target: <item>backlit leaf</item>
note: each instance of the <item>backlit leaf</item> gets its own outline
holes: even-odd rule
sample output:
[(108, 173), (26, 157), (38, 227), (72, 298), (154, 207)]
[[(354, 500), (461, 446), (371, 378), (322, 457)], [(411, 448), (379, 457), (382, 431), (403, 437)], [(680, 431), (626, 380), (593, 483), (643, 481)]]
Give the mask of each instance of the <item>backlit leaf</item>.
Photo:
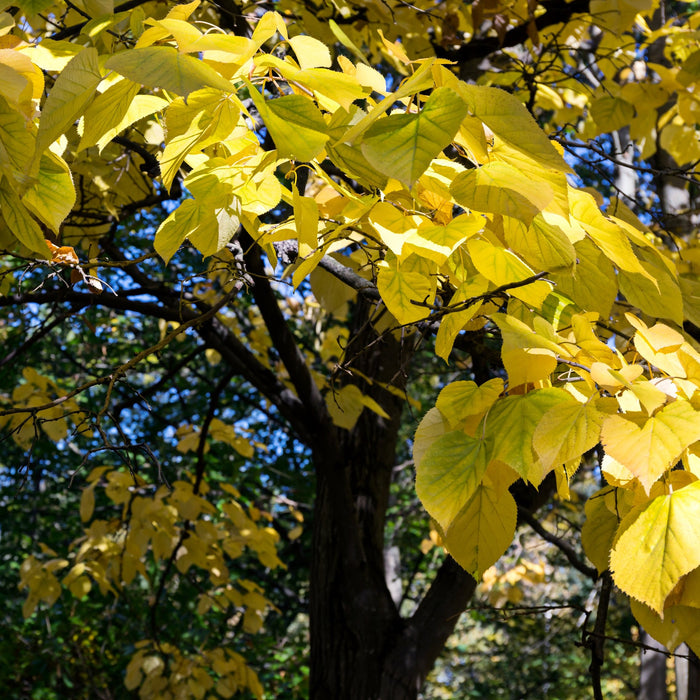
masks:
[(499, 214), (521, 220), (528, 225), (532, 222), (533, 218), (552, 201), (553, 193), (549, 186), (527, 176), (508, 164), (500, 162), (492, 162), (462, 173), (455, 178), (450, 188), (452, 194), (458, 203), (468, 208), (479, 212)]
[(60, 73), (43, 107), (37, 137), (37, 160), (43, 150), (50, 145), (80, 117), (93, 99), (97, 86), (101, 80), (97, 49), (90, 47), (84, 49), (73, 58), (68, 63)]
[(388, 309), (400, 324), (410, 324), (422, 319), (429, 315), (430, 309), (425, 305), (433, 303), (436, 284), (431, 264), (416, 255), (411, 255), (407, 259), (400, 261), (395, 258), (386, 261), (385, 265), (380, 267), (377, 279), (377, 288)]
[(602, 427), (601, 439), (606, 452), (632, 472), (641, 482), (648, 492), (655, 481), (681, 458), (682, 453), (687, 447), (700, 439), (700, 414), (688, 401), (676, 400), (639, 425), (635, 422), (620, 415), (606, 417)]
[(522, 478), (527, 479), (535, 464), (536, 458), (533, 448), (534, 433), (542, 418), (550, 409), (570, 401), (568, 393), (560, 389), (549, 388), (532, 391), (523, 395), (510, 396), (497, 400), (485, 418), (485, 431), (487, 440), (493, 444), (492, 459), (500, 460), (518, 472)]
[(432, 160), (452, 141), (467, 110), (463, 100), (450, 88), (438, 88), (431, 95), (418, 114), (407, 114), (393, 115), (377, 121), (367, 130), (362, 143), (362, 152), (370, 163), (379, 171), (404, 183), (409, 187), (422, 175)]
[(574, 400), (558, 405), (546, 413), (535, 430), (533, 441), (533, 447), (544, 464), (555, 466), (579, 457), (588, 450), (593, 448), (599, 441), (604, 414), (600, 413), (593, 401), (583, 403)]
[(662, 613), (665, 600), (683, 575), (700, 566), (700, 519), (696, 516), (700, 510), (700, 482), (696, 481), (670, 493), (660, 496), (633, 509), (623, 520), (611, 552), (610, 567), (616, 585), (625, 593), (647, 605), (658, 614)]
[(105, 62), (105, 68), (112, 70), (135, 82), (150, 88), (161, 88), (182, 96), (204, 87), (210, 87), (226, 92), (233, 92), (234, 88), (232, 84), (204, 62), (189, 55), (178, 52), (175, 48), (167, 46), (155, 46), (142, 48), (133, 48), (114, 55)]
[(445, 531), (449, 528), (455, 518), (474, 494), (485, 473), (488, 462), (486, 446), (483, 440), (470, 437), (460, 430), (447, 433), (440, 437), (432, 444), (423, 457), (416, 471), (416, 491), (426, 509)]
[(510, 544), (514, 536), (517, 517), (517, 509), (514, 499), (508, 491), (499, 492), (490, 485), (481, 484), (471, 499), (455, 518), (445, 534), (445, 546), (456, 561), (469, 573), (478, 579), (503, 554)]

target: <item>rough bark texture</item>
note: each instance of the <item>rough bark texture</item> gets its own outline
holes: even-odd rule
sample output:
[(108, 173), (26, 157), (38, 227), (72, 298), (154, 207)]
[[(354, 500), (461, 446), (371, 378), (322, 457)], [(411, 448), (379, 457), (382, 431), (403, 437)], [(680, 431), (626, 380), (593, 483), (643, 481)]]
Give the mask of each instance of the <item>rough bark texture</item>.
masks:
[(383, 384), (403, 386), (403, 363), (409, 359), (409, 350), (390, 334), (378, 339), (368, 320), (373, 308), (369, 302), (360, 302), (356, 311), (354, 339), (346, 351), (357, 376), (373, 377), (373, 384), (360, 382), (360, 390), (375, 399), (389, 414), (388, 420), (365, 410), (352, 431), (331, 429), (314, 451), (317, 480), (310, 593), (311, 669), (311, 697), (317, 699), (392, 700), (414, 698), (474, 589), (474, 582), (452, 561), (439, 572), (430, 592), (411, 619), (401, 619), (386, 582), (384, 559), (384, 526), (404, 400), (381, 388)]

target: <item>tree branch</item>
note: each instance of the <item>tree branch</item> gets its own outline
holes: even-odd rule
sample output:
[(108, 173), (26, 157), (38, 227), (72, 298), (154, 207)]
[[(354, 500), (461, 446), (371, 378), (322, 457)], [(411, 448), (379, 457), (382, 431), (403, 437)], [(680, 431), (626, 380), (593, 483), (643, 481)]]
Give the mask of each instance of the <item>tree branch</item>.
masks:
[[(80, 34), (80, 33), (86, 25), (87, 21), (61, 29), (61, 30), (48, 37), (54, 40), (63, 40), (71, 38)], [(124, 11), (128, 11), (146, 3), (149, 0), (127, 0), (127, 1), (115, 7), (114, 8), (114, 14)]]
[(572, 566), (589, 578), (594, 581), (598, 579), (598, 573), (596, 568), (587, 565), (579, 558), (578, 554), (568, 542), (550, 532), (534, 517), (532, 513), (524, 509), (519, 509), (519, 518), (526, 523), (539, 535), (544, 539), (558, 548), (566, 557)]
[(262, 257), (259, 249), (247, 232), (242, 231), (240, 240), (244, 250), (244, 257), (247, 271), (253, 278), (252, 293), (273, 344), (279, 355), (287, 371), (298, 396), (304, 407), (303, 415), (309, 432), (325, 442), (333, 433), (330, 429), (332, 422), (324, 400), (312, 376), (306, 361), (288, 324), (280, 308), (268, 277), (265, 272)]
[[(509, 30), (501, 43), (496, 36), (475, 38), (456, 49), (446, 49), (438, 45), (434, 46), (436, 55), (440, 58), (444, 58), (461, 63), (484, 58), (501, 49), (512, 47), (525, 43), (528, 39), (528, 21)], [(590, 0), (574, 0), (568, 2), (554, 1), (540, 3), (548, 9), (534, 20), (536, 28), (540, 31), (550, 26), (570, 21), (574, 14), (584, 14), (590, 12)]]

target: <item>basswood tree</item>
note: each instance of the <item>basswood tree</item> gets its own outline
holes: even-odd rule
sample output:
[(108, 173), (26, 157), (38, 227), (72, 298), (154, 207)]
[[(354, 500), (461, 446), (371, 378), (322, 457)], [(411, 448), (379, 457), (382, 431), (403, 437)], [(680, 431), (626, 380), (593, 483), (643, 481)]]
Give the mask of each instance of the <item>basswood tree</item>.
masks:
[[(168, 636), (160, 611), (194, 571), (196, 613), (235, 619), (250, 633), (259, 629), (269, 602), (259, 583), (235, 573), (251, 556), (261, 574), (278, 566), (276, 517), (242, 501), (236, 481), (211, 472), (208, 453), (217, 442), (251, 464), (268, 446), (249, 438), (261, 415), (292, 437), (285, 448), (309, 455), (314, 483), (309, 594), (311, 698), (414, 698), (481, 577), (507, 550), (521, 522), (562, 547), (581, 572), (602, 581), (596, 627), (588, 639), (594, 690), (599, 697), (607, 602), (613, 584), (630, 597), (636, 620), (671, 650), (683, 641), (700, 651), (700, 352), (700, 290), (696, 228), (700, 60), (694, 4), (647, 1), (498, 2), (279, 2), (263, 4), (89, 0), (25, 0), (0, 13), (0, 242), (4, 250), (0, 304), (5, 310), (2, 333), (15, 339), (4, 364), (15, 369), (16, 386), (1, 401), (2, 428), (30, 457), (18, 473), (31, 471), (31, 451), (44, 436), (75, 455), (84, 532), (63, 552), (45, 546), (22, 564), (20, 583), (27, 593), (24, 615), (57, 601), (64, 587), (76, 598), (144, 589), (151, 609), (149, 631), (133, 652), (124, 682), (145, 697), (263, 694), (251, 660), (236, 653), (226, 635), (195, 640), (185, 649)], [(414, 434), (415, 487), (448, 554), (416, 608), (404, 617), (390, 592), (384, 555), (386, 515), (411, 378), (428, 353), (454, 369)], [(581, 462), (598, 472), (600, 489), (588, 499), (581, 541), (592, 568), (536, 519), (536, 510), (552, 498), (566, 499)], [(158, 453), (139, 440), (138, 410), (167, 411), (173, 388), (203, 352), (213, 369), (208, 400), (183, 406), (179, 424), (166, 424)], [(36, 345), (49, 339), (56, 354), (75, 347), (76, 318), (90, 336), (91, 358), (77, 348), (73, 369), (59, 374), (25, 364)], [(192, 349), (168, 354), (185, 337)], [(139, 332), (159, 321), (159, 336)]]

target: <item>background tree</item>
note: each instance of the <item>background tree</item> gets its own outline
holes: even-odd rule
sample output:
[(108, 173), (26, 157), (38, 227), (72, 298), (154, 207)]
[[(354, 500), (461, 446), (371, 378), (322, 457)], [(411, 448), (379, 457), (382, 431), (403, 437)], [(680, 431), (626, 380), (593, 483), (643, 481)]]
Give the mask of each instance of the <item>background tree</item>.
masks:
[[(425, 4), (272, 4), (56, 3), (21, 3), (3, 14), (0, 144), (4, 333), (4, 431), (26, 458), (8, 450), (7, 477), (41, 492), (69, 464), (81, 486), (82, 535), (49, 525), (36, 499), (31, 518), (43, 537), (17, 540), (34, 551), (19, 569), (26, 617), (43, 604), (96, 606), (93, 587), (119, 601), (95, 617), (88, 606), (72, 616), (116, 641), (115, 611), (129, 621), (130, 658), (121, 660), (127, 688), (143, 695), (263, 692), (251, 665), (257, 656), (262, 679), (283, 688), (284, 646), (299, 609), (309, 609), (310, 697), (415, 698), (478, 583), (525, 525), (560, 549), (577, 572), (600, 587), (599, 612), (584, 636), (595, 694), (602, 698), (601, 670), (613, 582), (632, 599), (635, 619), (668, 647), (697, 644), (698, 519), (697, 445), (700, 440), (697, 247), (691, 210), (695, 195), (697, 58), (693, 5), (617, 2)], [(450, 551), (433, 572), (420, 555), (420, 518), (387, 517), (407, 499), (410, 440), (419, 496), (433, 519), (433, 537)], [(587, 501), (581, 541), (592, 566), (545, 520), (580, 484)], [(397, 584), (402, 566), (427, 584), (410, 606)], [(276, 636), (255, 636), (272, 606), (283, 611)], [(288, 684), (303, 693), (303, 676)], [(310, 523), (311, 543), (299, 534)]]

